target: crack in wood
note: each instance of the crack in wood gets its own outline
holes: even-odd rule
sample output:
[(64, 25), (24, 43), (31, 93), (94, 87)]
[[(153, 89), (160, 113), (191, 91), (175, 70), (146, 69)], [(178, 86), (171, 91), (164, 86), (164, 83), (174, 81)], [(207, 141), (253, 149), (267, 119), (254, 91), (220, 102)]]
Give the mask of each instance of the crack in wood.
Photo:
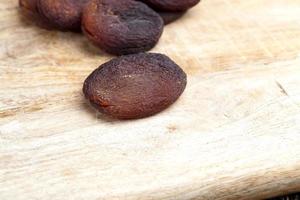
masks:
[(280, 90), (284, 95), (289, 96), (289, 95), (286, 90), (282, 85), (283, 84), (281, 84), (277, 81), (275, 81), (277, 86), (281, 89)]

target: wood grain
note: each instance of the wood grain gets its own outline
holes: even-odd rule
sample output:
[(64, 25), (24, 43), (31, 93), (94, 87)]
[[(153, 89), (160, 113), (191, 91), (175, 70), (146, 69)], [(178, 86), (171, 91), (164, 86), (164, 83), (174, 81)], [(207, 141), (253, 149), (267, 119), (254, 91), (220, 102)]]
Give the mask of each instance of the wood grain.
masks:
[(131, 121), (116, 121), (98, 114), (87, 105), (83, 98), (81, 90), (83, 81), (91, 71), (112, 57), (89, 44), (85, 38), (79, 34), (42, 30), (19, 15), (17, 0), (0, 0), (0, 185), (0, 200), (42, 199), (46, 200), (71, 199), (76, 200), (87, 199), (91, 200), (114, 199), (130, 200), (143, 199), (215, 199), (219, 200), (238, 199), (260, 199), (300, 190), (300, 147), (299, 143), (300, 129), (300, 29), (300, 2), (296, 0), (216, 0), (204, 1), (185, 15), (182, 19), (166, 27), (162, 39), (153, 51), (167, 54), (177, 62), (188, 73), (189, 79), (187, 88), (182, 98), (167, 110), (157, 115), (146, 119)]

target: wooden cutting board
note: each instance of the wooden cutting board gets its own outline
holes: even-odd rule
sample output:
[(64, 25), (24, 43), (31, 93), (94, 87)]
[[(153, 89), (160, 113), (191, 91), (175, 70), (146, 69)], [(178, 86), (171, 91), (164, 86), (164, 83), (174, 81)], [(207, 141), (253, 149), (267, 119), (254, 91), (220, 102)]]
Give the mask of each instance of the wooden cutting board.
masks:
[(205, 0), (175, 23), (167, 26), (159, 43), (153, 51), (167, 54), (179, 64), (188, 73), (188, 85), (184, 94), (172, 107), (153, 117), (132, 121), (116, 121), (96, 113), (84, 100), (81, 90), (84, 79), (98, 66), (112, 57), (92, 46), (81, 34), (46, 31), (35, 26), (21, 17), (18, 11), (17, 0), (0, 0), (0, 183), (0, 200), (31, 200), (35, 199), (52, 200), (101, 200), (200, 199), (259, 199), (300, 190), (300, 34), (300, 0)]

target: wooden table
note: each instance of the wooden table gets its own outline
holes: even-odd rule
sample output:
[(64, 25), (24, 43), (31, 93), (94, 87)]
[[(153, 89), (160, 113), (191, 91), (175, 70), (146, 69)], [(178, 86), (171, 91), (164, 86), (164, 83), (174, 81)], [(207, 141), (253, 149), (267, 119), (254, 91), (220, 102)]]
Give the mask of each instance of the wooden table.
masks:
[(166, 27), (163, 36), (153, 52), (166, 53), (188, 73), (188, 86), (183, 96), (169, 109), (153, 117), (132, 121), (116, 121), (96, 113), (84, 100), (81, 90), (83, 81), (92, 70), (112, 57), (95, 48), (80, 34), (44, 30), (23, 19), (18, 12), (17, 0), (0, 0), (0, 200), (31, 200), (35, 199), (52, 200), (68, 199), (77, 200), (125, 200), (218, 199), (255, 199), (264, 198), (287, 192), (300, 191), (300, 0), (205, 0), (178, 21)]

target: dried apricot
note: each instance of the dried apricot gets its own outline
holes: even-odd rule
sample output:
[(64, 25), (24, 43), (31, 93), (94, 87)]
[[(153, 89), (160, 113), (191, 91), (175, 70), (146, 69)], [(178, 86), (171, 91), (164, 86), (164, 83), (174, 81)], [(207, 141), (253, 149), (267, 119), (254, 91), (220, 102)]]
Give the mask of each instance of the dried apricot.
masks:
[(172, 11), (174, 12), (170, 11), (157, 11), (157, 13), (161, 16), (163, 20), (165, 25), (169, 24), (175, 21), (184, 15), (186, 11)]
[(194, 6), (200, 2), (200, 0), (141, 0), (150, 6), (154, 8), (159, 10), (172, 11), (183, 11), (188, 9)]
[(79, 31), (81, 27), (81, 22), (82, 12), (85, 5), (89, 0), (37, 0), (37, 5), (38, 11), (42, 17), (46, 19), (55, 27), (62, 30), (66, 30)]
[(186, 75), (182, 69), (168, 57), (162, 54), (150, 53), (139, 53), (116, 58), (102, 65), (97, 69), (84, 81), (83, 92), (85, 96), (95, 108), (101, 112), (120, 119), (133, 119), (147, 117), (162, 111), (176, 101), (183, 92), (186, 86), (187, 80)]
[(37, 0), (19, 0), (19, 5), (24, 16), (32, 21), (38, 25), (44, 28), (51, 29), (51, 25), (50, 24), (46, 19), (42, 18), (38, 12), (37, 4)]
[(23, 9), (33, 14), (37, 14), (38, 10), (37, 12), (37, 0), (19, 0), (19, 5), (21, 8), (22, 9)]
[(84, 9), (82, 23), (82, 29), (86, 36), (95, 44), (107, 52), (118, 55), (130, 54), (134, 53), (143, 52), (149, 50), (155, 46), (161, 36), (163, 29), (163, 21), (158, 14), (142, 2), (131, 0), (91, 0)]

